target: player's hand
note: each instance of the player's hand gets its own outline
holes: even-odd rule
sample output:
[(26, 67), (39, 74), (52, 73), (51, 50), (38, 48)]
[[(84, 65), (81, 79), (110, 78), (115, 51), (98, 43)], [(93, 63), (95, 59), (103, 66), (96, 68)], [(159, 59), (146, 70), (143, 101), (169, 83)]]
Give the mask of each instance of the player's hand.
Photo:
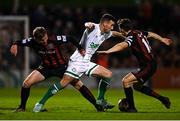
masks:
[(15, 56), (17, 55), (18, 46), (15, 44), (13, 44), (10, 49), (11, 54)]
[(162, 38), (164, 39), (163, 42), (168, 46), (172, 44), (173, 42), (171, 39), (167, 38)]
[(95, 26), (94, 23), (90, 22), (86, 22), (85, 25), (85, 27), (89, 30), (87, 31), (91, 31), (94, 30)]
[(98, 54), (108, 54), (108, 51), (97, 51)]
[(84, 58), (86, 51), (84, 49), (80, 49), (79, 52)]

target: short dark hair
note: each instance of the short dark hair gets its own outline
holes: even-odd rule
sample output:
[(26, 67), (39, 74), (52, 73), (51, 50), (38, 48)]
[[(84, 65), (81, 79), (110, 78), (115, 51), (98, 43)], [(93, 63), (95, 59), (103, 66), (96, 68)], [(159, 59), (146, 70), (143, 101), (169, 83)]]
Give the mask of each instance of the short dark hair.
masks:
[(37, 41), (41, 41), (44, 36), (47, 32), (45, 28), (43, 27), (36, 27), (33, 31), (33, 35), (34, 39), (39, 40)]
[(123, 18), (125, 19), (119, 19), (117, 22), (119, 29), (124, 29), (122, 30), (128, 31), (132, 29), (133, 29), (133, 24), (131, 20), (127, 18)]
[(100, 24), (101, 23), (105, 21), (109, 21), (111, 20), (115, 22), (116, 22), (116, 21), (115, 17), (110, 14), (106, 13), (105, 15), (104, 13), (100, 20)]

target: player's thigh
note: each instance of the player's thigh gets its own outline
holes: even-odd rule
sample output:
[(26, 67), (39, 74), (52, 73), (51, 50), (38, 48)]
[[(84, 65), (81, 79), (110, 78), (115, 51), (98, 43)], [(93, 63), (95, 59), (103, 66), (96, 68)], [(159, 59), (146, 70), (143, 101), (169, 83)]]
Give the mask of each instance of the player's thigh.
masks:
[(29, 87), (36, 83), (37, 83), (44, 80), (45, 78), (39, 71), (35, 70), (31, 72), (24, 81), (23, 84), (25, 87)]
[(92, 72), (92, 76), (100, 77), (111, 78), (112, 76), (112, 72), (104, 67), (99, 65), (100, 66), (96, 66), (98, 67)]
[(68, 75), (65, 73), (61, 81), (60, 82), (61, 86), (64, 87), (65, 87), (73, 81), (75, 80), (75, 78), (69, 75)]
[(144, 83), (143, 84), (151, 78), (155, 72), (157, 67), (156, 66), (156, 62), (153, 62), (148, 64), (147, 63), (146, 67), (143, 68), (138, 71), (132, 72), (136, 77), (140, 83)]

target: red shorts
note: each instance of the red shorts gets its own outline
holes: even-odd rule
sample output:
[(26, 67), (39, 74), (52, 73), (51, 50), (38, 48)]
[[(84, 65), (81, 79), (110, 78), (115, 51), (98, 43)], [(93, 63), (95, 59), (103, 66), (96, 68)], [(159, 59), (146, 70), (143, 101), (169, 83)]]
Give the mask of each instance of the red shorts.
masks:
[(152, 77), (155, 72), (157, 68), (157, 63), (154, 59), (154, 61), (148, 63), (144, 66), (140, 68), (141, 69), (135, 72), (132, 72), (132, 74), (136, 77), (138, 81), (144, 84), (144, 83)]

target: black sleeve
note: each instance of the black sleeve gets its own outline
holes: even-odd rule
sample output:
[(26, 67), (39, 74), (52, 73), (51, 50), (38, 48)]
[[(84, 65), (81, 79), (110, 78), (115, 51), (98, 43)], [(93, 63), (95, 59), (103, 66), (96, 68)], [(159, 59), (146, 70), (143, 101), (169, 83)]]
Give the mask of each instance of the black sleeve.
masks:
[(75, 37), (69, 36), (67, 36), (67, 40), (68, 40), (80, 50), (81, 48), (82, 50), (82, 46), (78, 43), (78, 41)]
[(78, 42), (76, 38), (68, 35), (64, 36), (66, 35), (60, 35), (62, 36), (57, 36), (57, 44), (61, 44), (70, 42), (80, 50), (81, 48), (82, 50), (82, 47)]
[(31, 38), (26, 38), (28, 39), (18, 40), (14, 41), (13, 44), (15, 44), (19, 46), (31, 46), (33, 42), (33, 39)]

